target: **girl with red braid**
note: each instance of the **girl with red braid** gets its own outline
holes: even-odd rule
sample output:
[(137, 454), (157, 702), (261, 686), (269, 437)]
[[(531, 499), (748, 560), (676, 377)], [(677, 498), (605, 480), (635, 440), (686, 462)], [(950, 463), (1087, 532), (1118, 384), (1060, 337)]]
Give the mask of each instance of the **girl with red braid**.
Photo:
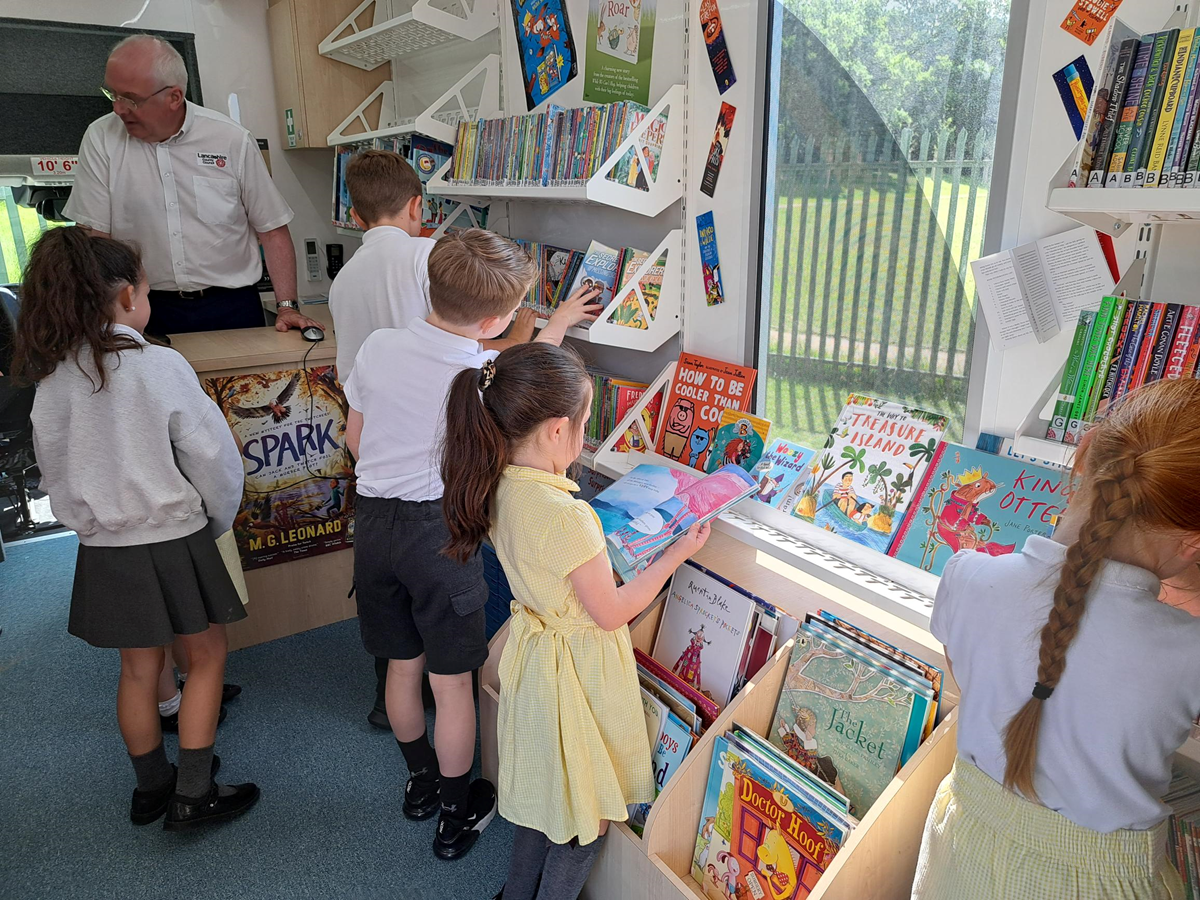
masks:
[(943, 643), (961, 694), (955, 766), (938, 790), (928, 816), (912, 896), (916, 900), (1070, 900), (1092, 898), (1179, 900), (1185, 896), (1181, 879), (1165, 855), (1168, 809), (1160, 800), (1170, 783), (1174, 753), (1183, 745), (1200, 710), (1200, 619), (1159, 599), (1193, 578), (1200, 559), (1200, 380), (1159, 381), (1137, 391), (1089, 432), (1076, 457), (1076, 491), (1053, 538), (1030, 537), (1021, 554), (994, 557), (966, 550), (953, 556), (942, 574), (930, 628)]

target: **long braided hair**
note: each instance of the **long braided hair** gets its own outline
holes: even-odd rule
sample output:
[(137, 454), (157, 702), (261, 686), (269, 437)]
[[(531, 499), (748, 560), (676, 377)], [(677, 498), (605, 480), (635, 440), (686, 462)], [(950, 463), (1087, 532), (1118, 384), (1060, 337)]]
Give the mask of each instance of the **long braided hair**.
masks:
[(1091, 588), (1118, 534), (1123, 531), (1200, 533), (1200, 381), (1186, 379), (1155, 382), (1132, 393), (1112, 414), (1089, 431), (1077, 455), (1074, 472), (1082, 478), (1076, 495), (1090, 506), (1076, 541), (1068, 547), (1048, 620), (1041, 630), (1037, 679), (1032, 696), (1008, 724), (1003, 735), (1006, 760), (1004, 784), (1031, 799), (1038, 799), (1033, 783), (1043, 704), (1062, 677), (1068, 650), (1079, 629)]

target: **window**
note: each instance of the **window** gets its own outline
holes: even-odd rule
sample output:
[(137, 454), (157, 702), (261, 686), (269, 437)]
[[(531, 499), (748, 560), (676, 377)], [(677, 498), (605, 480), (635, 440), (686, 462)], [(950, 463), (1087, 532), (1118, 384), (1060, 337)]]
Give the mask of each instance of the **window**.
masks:
[(773, 435), (820, 448), (849, 391), (859, 391), (950, 415), (949, 439), (961, 438), (970, 364), (975, 293), (968, 262), (980, 254), (992, 172), (992, 159), (1009, 17), (1009, 0), (784, 0), (773, 7), (765, 185), (764, 258), (759, 340), (760, 409), (773, 423)]

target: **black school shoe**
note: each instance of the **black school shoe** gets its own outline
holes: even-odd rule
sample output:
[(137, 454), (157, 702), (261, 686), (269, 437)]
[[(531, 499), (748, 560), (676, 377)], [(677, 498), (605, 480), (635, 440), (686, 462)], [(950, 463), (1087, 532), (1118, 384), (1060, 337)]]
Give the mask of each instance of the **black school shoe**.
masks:
[[(242, 692), (242, 687), (236, 684), (226, 683), (223, 686), (221, 704), (227, 703), (239, 696)], [(177, 682), (178, 689), (182, 691), (186, 683), (182, 680)]]
[(164, 822), (164, 831), (178, 831), (229, 820), (246, 812), (259, 800), (260, 790), (254, 782), (228, 786), (234, 791), (227, 796), (221, 796), (217, 784), (213, 781), (206, 796), (201, 798), (189, 798), (176, 793), (172, 795)]
[[(172, 765), (173, 774), (171, 779), (160, 788), (148, 791), (134, 790), (131, 804), (130, 815), (131, 822), (136, 826), (142, 826), (153, 823), (166, 812), (176, 785), (177, 767)], [(215, 753), (212, 758), (211, 774), (215, 777), (220, 767), (220, 758)]]
[(403, 802), (403, 813), (409, 820), (423, 820), (431, 817), (440, 810), (440, 793), (439, 782), (436, 778), (432, 780), (416, 780), (410, 777), (407, 781), (404, 789)]
[(495, 816), (497, 810), (495, 788), (488, 780), (480, 778), (470, 783), (468, 799), (469, 814), (465, 819), (449, 816), (443, 811), (439, 821), (433, 844), (433, 853), (441, 859), (452, 860), (465, 855)]
[[(178, 711), (168, 716), (164, 716), (160, 714), (160, 719), (161, 729), (163, 733), (168, 733), (177, 734), (179, 729)], [(227, 713), (227, 709), (221, 705), (218, 721), (218, 727), (226, 719)]]

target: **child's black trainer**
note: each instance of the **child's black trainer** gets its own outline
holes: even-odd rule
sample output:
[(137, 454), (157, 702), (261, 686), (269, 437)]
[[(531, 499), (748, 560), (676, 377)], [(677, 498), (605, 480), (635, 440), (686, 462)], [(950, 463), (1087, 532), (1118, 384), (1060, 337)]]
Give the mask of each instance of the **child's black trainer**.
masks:
[(440, 817), (433, 845), (434, 854), (443, 859), (456, 859), (467, 853), (496, 814), (496, 794), (494, 786), (488, 780), (480, 778), (472, 782), (469, 790), (468, 815), (464, 818), (450, 815), (444, 809)]

